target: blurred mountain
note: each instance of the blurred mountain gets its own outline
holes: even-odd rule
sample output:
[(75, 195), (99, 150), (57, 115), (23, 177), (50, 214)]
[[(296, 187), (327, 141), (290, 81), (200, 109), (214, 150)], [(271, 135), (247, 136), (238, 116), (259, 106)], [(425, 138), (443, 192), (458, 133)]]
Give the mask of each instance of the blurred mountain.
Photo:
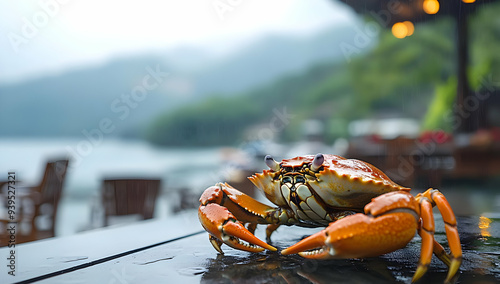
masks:
[(104, 127), (110, 136), (141, 137), (143, 125), (159, 114), (164, 113), (181, 105), (192, 103), (213, 94), (224, 94), (239, 95), (254, 87), (274, 81), (287, 74), (300, 72), (320, 62), (341, 60), (344, 56), (339, 45), (343, 42), (352, 43), (353, 27), (334, 27), (313, 36), (294, 37), (290, 36), (268, 36), (254, 42), (227, 56), (216, 56), (200, 47), (181, 48), (148, 55), (114, 59), (102, 65), (82, 68), (18, 83), (0, 85), (0, 137), (16, 136), (35, 137), (64, 136), (83, 136), (83, 132)]
[[(230, 97), (226, 96), (210, 97), (161, 115), (151, 124), (147, 137), (152, 143), (164, 146), (188, 146), (217, 145), (244, 146), (249, 141), (272, 139), (287, 143), (304, 140), (305, 120), (321, 121), (324, 126), (322, 137), (327, 143), (332, 143), (339, 137), (348, 137), (348, 122), (359, 119), (403, 117), (422, 120), (431, 100), (441, 88), (436, 88), (455, 74), (455, 58), (452, 32), (454, 27), (451, 19), (441, 19), (437, 21), (417, 25), (418, 32), (404, 40), (394, 37), (390, 30), (380, 30), (377, 45), (349, 61), (325, 62), (316, 65), (301, 73), (290, 74), (272, 82), (253, 89), (242, 95)], [(498, 29), (496, 24), (477, 26), (487, 32)], [(473, 43), (471, 47), (485, 50), (486, 42)], [(491, 55), (489, 62), (497, 62), (492, 59), (499, 55)]]

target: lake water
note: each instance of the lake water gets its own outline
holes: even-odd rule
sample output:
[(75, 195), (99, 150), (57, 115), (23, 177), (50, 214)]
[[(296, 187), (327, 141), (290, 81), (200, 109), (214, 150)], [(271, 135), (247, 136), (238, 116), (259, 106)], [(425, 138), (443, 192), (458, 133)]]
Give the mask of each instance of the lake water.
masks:
[(90, 210), (98, 201), (102, 179), (106, 177), (149, 177), (162, 179), (162, 193), (157, 204), (156, 217), (167, 217), (170, 213), (170, 201), (175, 197), (175, 189), (186, 188), (196, 193), (215, 183), (222, 167), (221, 160), (220, 148), (177, 149), (169, 148), (158, 148), (144, 142), (106, 139), (98, 143), (92, 144), (88, 141), (80, 140), (34, 139), (0, 139), (0, 180), (6, 180), (8, 171), (15, 171), (17, 180), (30, 185), (38, 184), (42, 177), (46, 161), (53, 158), (70, 157), (70, 165), (68, 171), (56, 227), (58, 235), (68, 235), (87, 228), (90, 221)]

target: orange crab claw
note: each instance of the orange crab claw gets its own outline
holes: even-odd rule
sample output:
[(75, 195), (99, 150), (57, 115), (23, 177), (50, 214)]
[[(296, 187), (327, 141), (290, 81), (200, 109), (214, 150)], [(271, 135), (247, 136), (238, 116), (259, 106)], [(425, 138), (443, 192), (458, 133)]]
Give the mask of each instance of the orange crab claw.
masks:
[(354, 215), (348, 216), (329, 225), (326, 229), (311, 236), (282, 251), (284, 255), (297, 253), (303, 257), (312, 259), (339, 258), (360, 258), (376, 256), (390, 252), (404, 247), (414, 236), (417, 228), (417, 223), (414, 216), (405, 212), (396, 212), (374, 218), (374, 217), (358, 213)]
[[(297, 253), (302, 256), (308, 258), (320, 259), (324, 258), (328, 258), (330, 253), (327, 248), (326, 241), (327, 239), (326, 230), (321, 230), (323, 231), (318, 232), (287, 248), (281, 251), (281, 254), (286, 255), (295, 254)], [(306, 252), (315, 249), (317, 250), (313, 252)]]
[[(202, 225), (211, 236), (211, 242), (215, 249), (221, 253), (220, 244), (223, 243), (233, 248), (253, 252), (260, 252), (266, 249), (276, 251), (277, 249), (261, 240), (256, 237), (243, 226), (228, 209), (215, 203), (211, 203), (204, 206), (200, 206), (199, 211), (199, 219)], [(248, 242), (248, 244), (242, 242), (241, 240)]]

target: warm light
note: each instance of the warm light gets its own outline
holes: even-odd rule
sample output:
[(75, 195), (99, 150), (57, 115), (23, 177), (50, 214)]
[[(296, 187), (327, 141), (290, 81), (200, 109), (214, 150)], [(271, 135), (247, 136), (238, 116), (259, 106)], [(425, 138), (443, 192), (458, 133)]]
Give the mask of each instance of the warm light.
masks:
[(476, 1), (474, 0), (462, 0), (462, 2), (467, 3), (473, 3)]
[(397, 38), (402, 38), (406, 37), (408, 33), (408, 29), (406, 25), (404, 23), (398, 22), (393, 25), (392, 30), (393, 35)]
[(484, 237), (491, 237), (491, 233), (489, 232), (490, 224), (492, 223), (491, 219), (488, 218), (484, 216), (480, 216), (479, 219), (478, 227), (479, 227), (481, 235)]
[(407, 35), (405, 36), (411, 36), (414, 32), (414, 27), (413, 23), (409, 21), (406, 21), (402, 23), (406, 26), (407, 30)]
[[(436, 0), (424, 0), (423, 5), (423, 10), (428, 14), (436, 14), (439, 10), (440, 6), (438, 1)], [(467, 0), (470, 1), (472, 0)]]

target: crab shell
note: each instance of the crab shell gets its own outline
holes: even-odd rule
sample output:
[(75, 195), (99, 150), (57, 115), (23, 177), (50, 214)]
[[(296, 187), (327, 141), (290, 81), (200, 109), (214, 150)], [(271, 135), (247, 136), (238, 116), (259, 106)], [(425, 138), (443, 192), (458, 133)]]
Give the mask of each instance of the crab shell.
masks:
[[(396, 184), (377, 168), (370, 164), (359, 160), (352, 159), (348, 159), (335, 155), (329, 155), (325, 154), (323, 163), (316, 172), (311, 170), (311, 165), (315, 157), (314, 155), (301, 156), (289, 159), (282, 160), (279, 164), (279, 169), (277, 162), (275, 169), (268, 170), (264, 170), (263, 173), (258, 173), (249, 178), (266, 196), (273, 203), (281, 207), (292, 207), (289, 199), (283, 194), (281, 177), (285, 168), (301, 174), (305, 177), (305, 183), (310, 191), (310, 195), (305, 202), (310, 201), (322, 207), (326, 213), (330, 213), (336, 210), (343, 210), (362, 211), (364, 206), (370, 202), (372, 198), (393, 191), (409, 191), (410, 189)], [(320, 216), (324, 219), (329, 219), (328, 216)], [(315, 200), (308, 200), (312, 196)]]

